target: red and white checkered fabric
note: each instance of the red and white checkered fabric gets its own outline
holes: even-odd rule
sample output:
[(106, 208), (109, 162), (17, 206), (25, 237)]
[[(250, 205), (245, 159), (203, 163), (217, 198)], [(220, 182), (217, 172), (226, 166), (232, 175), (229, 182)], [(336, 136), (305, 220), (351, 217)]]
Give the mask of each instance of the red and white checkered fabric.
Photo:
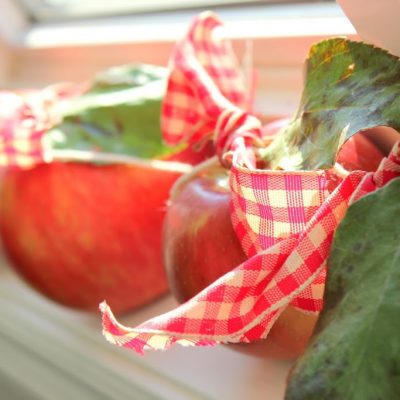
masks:
[[(321, 206), (328, 196), (327, 183), (332, 180), (332, 171), (304, 171), (296, 172), (252, 170), (233, 165), (231, 169), (230, 184), (232, 195), (232, 222), (236, 233), (246, 254), (251, 257), (268, 249), (280, 240), (303, 232), (308, 222)], [(293, 300), (292, 304), (307, 311), (316, 312), (320, 310), (322, 305), (323, 284), (325, 280), (325, 270)]]
[[(268, 333), (277, 317), (290, 304), (307, 311), (319, 311), (322, 306), (322, 296), (326, 263), (335, 230), (347, 211), (349, 204), (362, 196), (375, 190), (395, 177), (400, 177), (400, 143), (397, 143), (390, 157), (383, 160), (378, 170), (374, 173), (356, 171), (349, 174), (332, 193), (328, 195), (306, 224), (301, 233), (294, 233), (280, 240), (270, 247), (255, 254), (242, 264), (216, 281), (192, 299), (179, 307), (163, 315), (151, 319), (135, 328), (124, 327), (117, 322), (106, 304), (102, 303), (104, 334), (109, 341), (117, 345), (133, 349), (141, 354), (145, 349), (165, 349), (175, 342), (185, 345), (212, 345), (217, 343), (244, 342), (267, 337)], [(261, 189), (254, 187), (254, 192), (269, 191), (263, 183)], [(262, 171), (267, 180), (270, 171)]]
[[(240, 102), (244, 95), (238, 93), (239, 85), (226, 86), (225, 81), (237, 76), (229, 59), (226, 43), (215, 39), (214, 30), (221, 24), (211, 13), (204, 13), (196, 19), (185, 39), (177, 45), (173, 58), (173, 65), (163, 117), (163, 125), (167, 140), (175, 144), (182, 140), (201, 141), (215, 130), (217, 144), (226, 133), (227, 140), (219, 150), (233, 153), (230, 181), (232, 196), (232, 221), (237, 235), (249, 259), (216, 281), (188, 302), (165, 314), (149, 320), (135, 328), (124, 327), (117, 322), (106, 303), (102, 304), (104, 335), (111, 342), (143, 353), (144, 349), (165, 349), (175, 343), (198, 346), (232, 342), (245, 342), (266, 337), (274, 322), (289, 304), (308, 312), (321, 311), (327, 259), (334, 233), (351, 202), (383, 185), (389, 180), (400, 175), (400, 146), (396, 146), (389, 158), (383, 160), (377, 173), (354, 171), (343, 179), (335, 176), (334, 171), (301, 171), (297, 172), (262, 170), (255, 168), (253, 162), (248, 162), (249, 147), (259, 134), (255, 124), (247, 124), (246, 118), (231, 119), (233, 115), (240, 115), (240, 110), (233, 113), (232, 101)], [(227, 114), (230, 128), (221, 130)], [(334, 179), (338, 184), (332, 192), (327, 190)]]
[(55, 111), (55, 106), (59, 104), (62, 99), (77, 95), (80, 90), (77, 86), (66, 84), (60, 84), (48, 87), (40, 91), (23, 91), (19, 92), (0, 91), (0, 167), (13, 166), (25, 168), (44, 162), (46, 157), (46, 150), (43, 140), (44, 133), (58, 122), (60, 118)]
[(251, 147), (254, 141), (261, 136), (261, 124), (258, 119), (248, 113), (246, 109), (246, 102), (247, 98), (242, 77), (239, 71), (230, 43), (221, 37), (221, 30), (222, 24), (211, 12), (205, 12), (195, 19), (185, 38), (178, 43), (172, 56), (170, 62), (171, 71), (167, 87), (167, 91), (163, 104), (161, 125), (166, 143), (173, 145), (184, 142), (200, 145), (210, 138), (214, 138), (215, 147), (220, 158), (229, 156), (228, 150), (235, 151), (236, 156), (240, 158), (240, 162), (249, 166), (253, 166), (255, 162)]

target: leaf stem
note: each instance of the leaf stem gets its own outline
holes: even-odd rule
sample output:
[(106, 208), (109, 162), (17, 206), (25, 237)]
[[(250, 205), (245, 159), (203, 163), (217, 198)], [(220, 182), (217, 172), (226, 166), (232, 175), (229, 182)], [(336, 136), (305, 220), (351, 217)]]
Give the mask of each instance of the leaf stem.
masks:
[(69, 150), (51, 149), (45, 153), (45, 162), (60, 161), (99, 163), (110, 164), (116, 164), (135, 165), (145, 167), (171, 171), (173, 172), (190, 173), (194, 168), (189, 164), (173, 161), (150, 159), (144, 159), (128, 155), (111, 153), (101, 153), (89, 151), (75, 150)]

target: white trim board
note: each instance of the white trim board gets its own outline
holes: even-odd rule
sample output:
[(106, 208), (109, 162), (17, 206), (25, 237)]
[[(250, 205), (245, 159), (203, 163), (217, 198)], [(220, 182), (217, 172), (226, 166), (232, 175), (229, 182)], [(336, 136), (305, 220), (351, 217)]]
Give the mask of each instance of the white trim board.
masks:
[[(32, 25), (26, 32), (22, 45), (31, 48), (91, 45), (118, 44), (127, 43), (170, 42), (177, 41), (184, 33), (193, 17), (199, 13), (199, 10), (133, 15), (124, 17)], [(232, 39), (251, 39), (281, 37), (304, 37), (311, 36), (348, 35), (355, 34), (355, 30), (339, 6), (334, 3), (306, 3), (302, 4), (267, 5), (218, 8), (214, 10), (224, 23), (226, 36)]]

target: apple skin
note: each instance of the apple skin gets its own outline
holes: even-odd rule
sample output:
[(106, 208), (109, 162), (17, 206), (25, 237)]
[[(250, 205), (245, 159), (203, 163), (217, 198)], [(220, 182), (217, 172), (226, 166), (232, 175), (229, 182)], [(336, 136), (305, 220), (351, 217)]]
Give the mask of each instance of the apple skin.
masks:
[[(162, 263), (161, 244), (162, 223), (171, 186), (182, 173), (168, 167), (170, 161), (194, 165), (213, 155), (214, 149), (211, 141), (196, 150), (189, 145), (177, 151), (173, 150), (162, 158), (166, 169), (153, 165), (151, 160), (141, 159), (131, 165), (114, 164), (109, 166), (69, 162), (57, 162), (39, 165), (29, 170), (9, 169), (0, 169), (0, 233), (4, 250), (12, 265), (27, 282), (47, 297), (66, 306), (96, 311), (100, 302), (106, 300), (116, 314), (135, 309), (166, 292), (168, 288)], [(3, 107), (0, 111), (0, 117), (3, 122), (0, 133), (5, 135), (23, 123), (25, 116), (25, 97), (46, 108), (36, 90), (25, 90), (17, 93), (9, 92), (0, 92)], [(79, 85), (60, 84), (50, 87), (53, 101), (79, 96), (90, 88), (85, 84)]]
[(17, 271), (35, 288), (50, 299), (69, 307), (97, 311), (99, 302), (106, 300), (116, 313), (126, 312), (147, 303), (167, 291), (167, 284), (163, 267), (161, 248), (162, 225), (171, 186), (182, 173), (164, 170), (144, 165), (117, 165), (99, 166), (81, 163), (54, 162), (50, 164), (41, 164), (29, 170), (9, 170), (4, 174), (0, 195), (0, 232), (6, 254)]
[(390, 127), (384, 126), (378, 126), (369, 129), (364, 133), (378, 148), (386, 154), (390, 152), (395, 143), (400, 139), (400, 133), (394, 129)]
[[(231, 195), (228, 184), (228, 176), (227, 171), (216, 163), (212, 165), (208, 162), (204, 169), (200, 169), (189, 177), (181, 178), (174, 187), (164, 222), (163, 238), (164, 262), (169, 286), (174, 297), (181, 303), (185, 302), (223, 275), (242, 263), (247, 259), (243, 251), (232, 226), (229, 205)], [(275, 323), (270, 332), (268, 339), (255, 342), (250, 345), (246, 344), (228, 345), (234, 349), (254, 356), (287, 359), (298, 356), (304, 349), (311, 335), (317, 319), (314, 315), (307, 314), (289, 306)]]
[(232, 226), (229, 206), (230, 194), (227, 171), (216, 161), (210, 165), (207, 161), (207, 167), (190, 176), (189, 181), (185, 176), (178, 181), (172, 192), (164, 225), (163, 238), (164, 261), (168, 282), (173, 294), (180, 303), (186, 301), (225, 273), (246, 260), (247, 258), (243, 251)]
[(378, 167), (382, 158), (387, 152), (383, 151), (375, 144), (372, 141), (365, 133), (358, 133), (352, 137), (343, 145), (338, 154), (337, 161), (342, 167), (348, 171), (357, 170), (363, 170), (369, 172), (375, 171)]
[[(164, 223), (163, 236), (164, 261), (167, 277), (172, 293), (179, 302), (185, 302), (221, 276), (240, 264), (246, 259), (232, 226), (230, 216), (230, 191), (228, 183), (228, 172), (219, 165), (210, 165), (210, 159), (190, 175), (180, 178), (174, 185)], [(283, 312), (272, 328), (267, 339), (248, 344), (229, 345), (232, 348), (255, 356), (285, 359), (297, 358), (304, 350), (311, 336), (318, 316), (303, 312), (289, 305)], [(364, 136), (357, 134), (344, 145), (337, 159), (348, 169), (374, 170), (384, 155), (375, 145)]]

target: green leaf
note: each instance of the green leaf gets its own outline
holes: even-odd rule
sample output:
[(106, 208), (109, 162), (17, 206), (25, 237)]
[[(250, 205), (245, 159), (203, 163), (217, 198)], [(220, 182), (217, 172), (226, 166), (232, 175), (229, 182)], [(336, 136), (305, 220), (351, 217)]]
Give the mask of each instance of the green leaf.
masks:
[(365, 43), (351, 41), (341, 38), (335, 38), (320, 42), (311, 47), (306, 63), (305, 83), (299, 108), (291, 123), (265, 151), (264, 158), (272, 168), (279, 167), (290, 170), (329, 168), (333, 165), (338, 151), (343, 143), (358, 131), (377, 126), (388, 126), (400, 131), (400, 59), (381, 49)]
[(351, 205), (336, 233), (328, 263), (329, 267), (324, 302), (324, 308), (318, 321), (315, 334), (310, 345), (304, 354), (297, 362), (290, 376), (285, 400), (319, 400), (323, 399), (336, 400), (399, 400), (400, 392), (400, 227), (398, 220), (400, 213), (400, 179), (396, 179), (378, 191), (368, 195)]
[(161, 103), (165, 92), (166, 78), (166, 69), (149, 65), (138, 64), (115, 67), (98, 75), (93, 81), (90, 88), (81, 96), (72, 100), (63, 106), (61, 112), (63, 116), (62, 122), (46, 133), (46, 141), (53, 149), (84, 150), (130, 155), (144, 158), (161, 158), (177, 150), (164, 144), (160, 127)]
[(151, 82), (159, 80), (163, 81), (166, 77), (166, 70), (165, 68), (152, 65), (140, 64), (128, 64), (110, 68), (97, 74), (94, 79), (90, 88), (87, 93), (96, 93), (127, 89), (144, 86)]

